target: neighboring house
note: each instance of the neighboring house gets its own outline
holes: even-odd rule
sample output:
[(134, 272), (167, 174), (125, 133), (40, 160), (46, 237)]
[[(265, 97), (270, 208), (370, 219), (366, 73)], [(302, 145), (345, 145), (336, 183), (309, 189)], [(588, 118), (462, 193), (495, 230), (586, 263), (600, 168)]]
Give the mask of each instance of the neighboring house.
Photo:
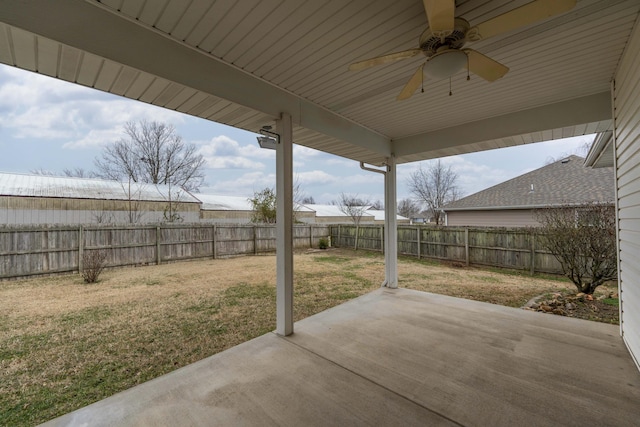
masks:
[[(369, 208), (366, 212), (374, 216), (374, 223), (379, 224), (384, 224), (385, 220), (385, 210), (380, 210)], [(410, 224), (410, 219), (398, 214), (397, 217), (397, 225), (406, 224)]]
[(170, 187), (166, 185), (142, 184), (97, 179), (58, 177), (0, 172), (0, 224), (10, 225), (23, 224), (80, 224), (103, 223), (153, 223), (164, 222), (170, 214), (182, 222), (198, 222), (200, 214), (200, 201), (189, 193), (177, 187)]
[[(232, 224), (244, 224), (251, 223), (253, 208), (248, 197), (234, 196), (225, 196), (202, 194), (198, 194), (198, 198), (202, 201), (202, 208), (200, 217), (202, 221)], [(304, 206), (296, 206), (295, 211), (296, 221), (304, 223), (315, 223), (315, 214), (313, 210)]]
[[(315, 219), (316, 223), (352, 223), (353, 221), (351, 217), (340, 210), (338, 206), (334, 205), (312, 204), (303, 205), (315, 212)], [(375, 216), (367, 211), (365, 210), (361, 218), (360, 224), (373, 224), (375, 220)]]
[(572, 204), (580, 204), (596, 202), (613, 204), (615, 199), (614, 188), (614, 170), (610, 167), (595, 169), (585, 166), (583, 158), (573, 155), (566, 158), (453, 202), (443, 208), (446, 215), (446, 224), (450, 226), (476, 226), (509, 227), (538, 226), (535, 216), (535, 209)]

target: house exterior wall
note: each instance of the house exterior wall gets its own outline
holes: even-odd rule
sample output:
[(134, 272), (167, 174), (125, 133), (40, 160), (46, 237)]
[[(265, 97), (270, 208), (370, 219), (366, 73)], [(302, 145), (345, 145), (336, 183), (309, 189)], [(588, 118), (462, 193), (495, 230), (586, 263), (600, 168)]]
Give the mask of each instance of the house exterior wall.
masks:
[(621, 331), (625, 342), (640, 368), (640, 266), (638, 262), (640, 258), (640, 28), (637, 22), (615, 76), (613, 101), (614, 109), (615, 159), (618, 224), (619, 276), (621, 318)]
[(535, 215), (533, 209), (522, 209), (514, 210), (480, 210), (458, 211), (452, 211), (446, 212), (446, 225), (451, 226), (472, 226), (495, 227), (518, 227), (537, 226), (541, 225), (535, 219)]
[[(11, 225), (46, 224), (68, 224), (127, 223), (131, 222), (130, 218), (134, 218), (136, 223), (155, 223), (164, 221), (164, 213), (168, 206), (167, 202), (89, 199), (79, 199), (32, 197), (0, 196), (0, 224)], [(183, 223), (199, 222), (200, 208), (198, 203), (183, 203), (173, 203)]]

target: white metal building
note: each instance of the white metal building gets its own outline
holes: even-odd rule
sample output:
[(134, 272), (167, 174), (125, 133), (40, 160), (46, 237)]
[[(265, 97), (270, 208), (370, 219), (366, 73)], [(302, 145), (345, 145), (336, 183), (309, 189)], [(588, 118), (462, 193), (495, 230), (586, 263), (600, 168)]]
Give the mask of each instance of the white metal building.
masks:
[(164, 185), (143, 184), (95, 179), (61, 177), (8, 173), (0, 173), (0, 224), (11, 225), (43, 224), (150, 223), (166, 222), (170, 215), (182, 222), (198, 222), (200, 214), (200, 201), (189, 193), (177, 188)]
[[(253, 208), (247, 197), (235, 196), (227, 196), (204, 194), (198, 194), (197, 197), (202, 202), (201, 209), (201, 220), (218, 223), (239, 224), (251, 223)], [(296, 220), (303, 223), (315, 223), (315, 215), (313, 211), (307, 207), (299, 205), (295, 207), (296, 216)]]

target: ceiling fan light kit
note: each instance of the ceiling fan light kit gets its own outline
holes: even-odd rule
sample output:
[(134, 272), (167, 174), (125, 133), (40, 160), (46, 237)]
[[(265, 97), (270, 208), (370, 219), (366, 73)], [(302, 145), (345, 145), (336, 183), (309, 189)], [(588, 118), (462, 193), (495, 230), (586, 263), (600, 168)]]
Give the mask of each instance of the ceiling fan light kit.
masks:
[(428, 59), (424, 67), (424, 73), (430, 78), (439, 80), (442, 79), (449, 78), (466, 66), (468, 61), (467, 55), (464, 51), (452, 49), (446, 49), (434, 55)]
[(502, 78), (510, 69), (506, 66), (472, 49), (467, 48), (463, 49), (466, 43), (482, 40), (503, 33), (564, 13), (575, 7), (577, 0), (535, 0), (472, 27), (464, 18), (455, 18), (455, 0), (422, 0), (430, 27), (419, 36), (418, 48), (393, 53), (351, 64), (348, 69), (355, 71), (410, 58), (422, 53), (427, 59), (423, 61), (398, 95), (397, 100), (408, 99), (423, 83), (424, 74), (433, 79), (442, 79), (449, 78), (466, 66), (469, 71), (489, 82)]

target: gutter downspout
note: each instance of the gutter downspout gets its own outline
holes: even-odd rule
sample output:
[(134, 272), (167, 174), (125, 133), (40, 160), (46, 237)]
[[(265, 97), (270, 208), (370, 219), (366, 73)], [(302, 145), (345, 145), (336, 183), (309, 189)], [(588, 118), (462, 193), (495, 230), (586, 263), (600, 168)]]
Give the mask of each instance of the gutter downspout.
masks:
[(384, 238), (385, 274), (385, 279), (381, 286), (391, 288), (398, 288), (397, 263), (397, 211), (396, 188), (396, 172), (395, 157), (391, 156), (387, 161), (385, 170), (367, 167), (364, 162), (360, 162), (361, 169), (376, 173), (384, 174), (385, 180), (385, 215)]

